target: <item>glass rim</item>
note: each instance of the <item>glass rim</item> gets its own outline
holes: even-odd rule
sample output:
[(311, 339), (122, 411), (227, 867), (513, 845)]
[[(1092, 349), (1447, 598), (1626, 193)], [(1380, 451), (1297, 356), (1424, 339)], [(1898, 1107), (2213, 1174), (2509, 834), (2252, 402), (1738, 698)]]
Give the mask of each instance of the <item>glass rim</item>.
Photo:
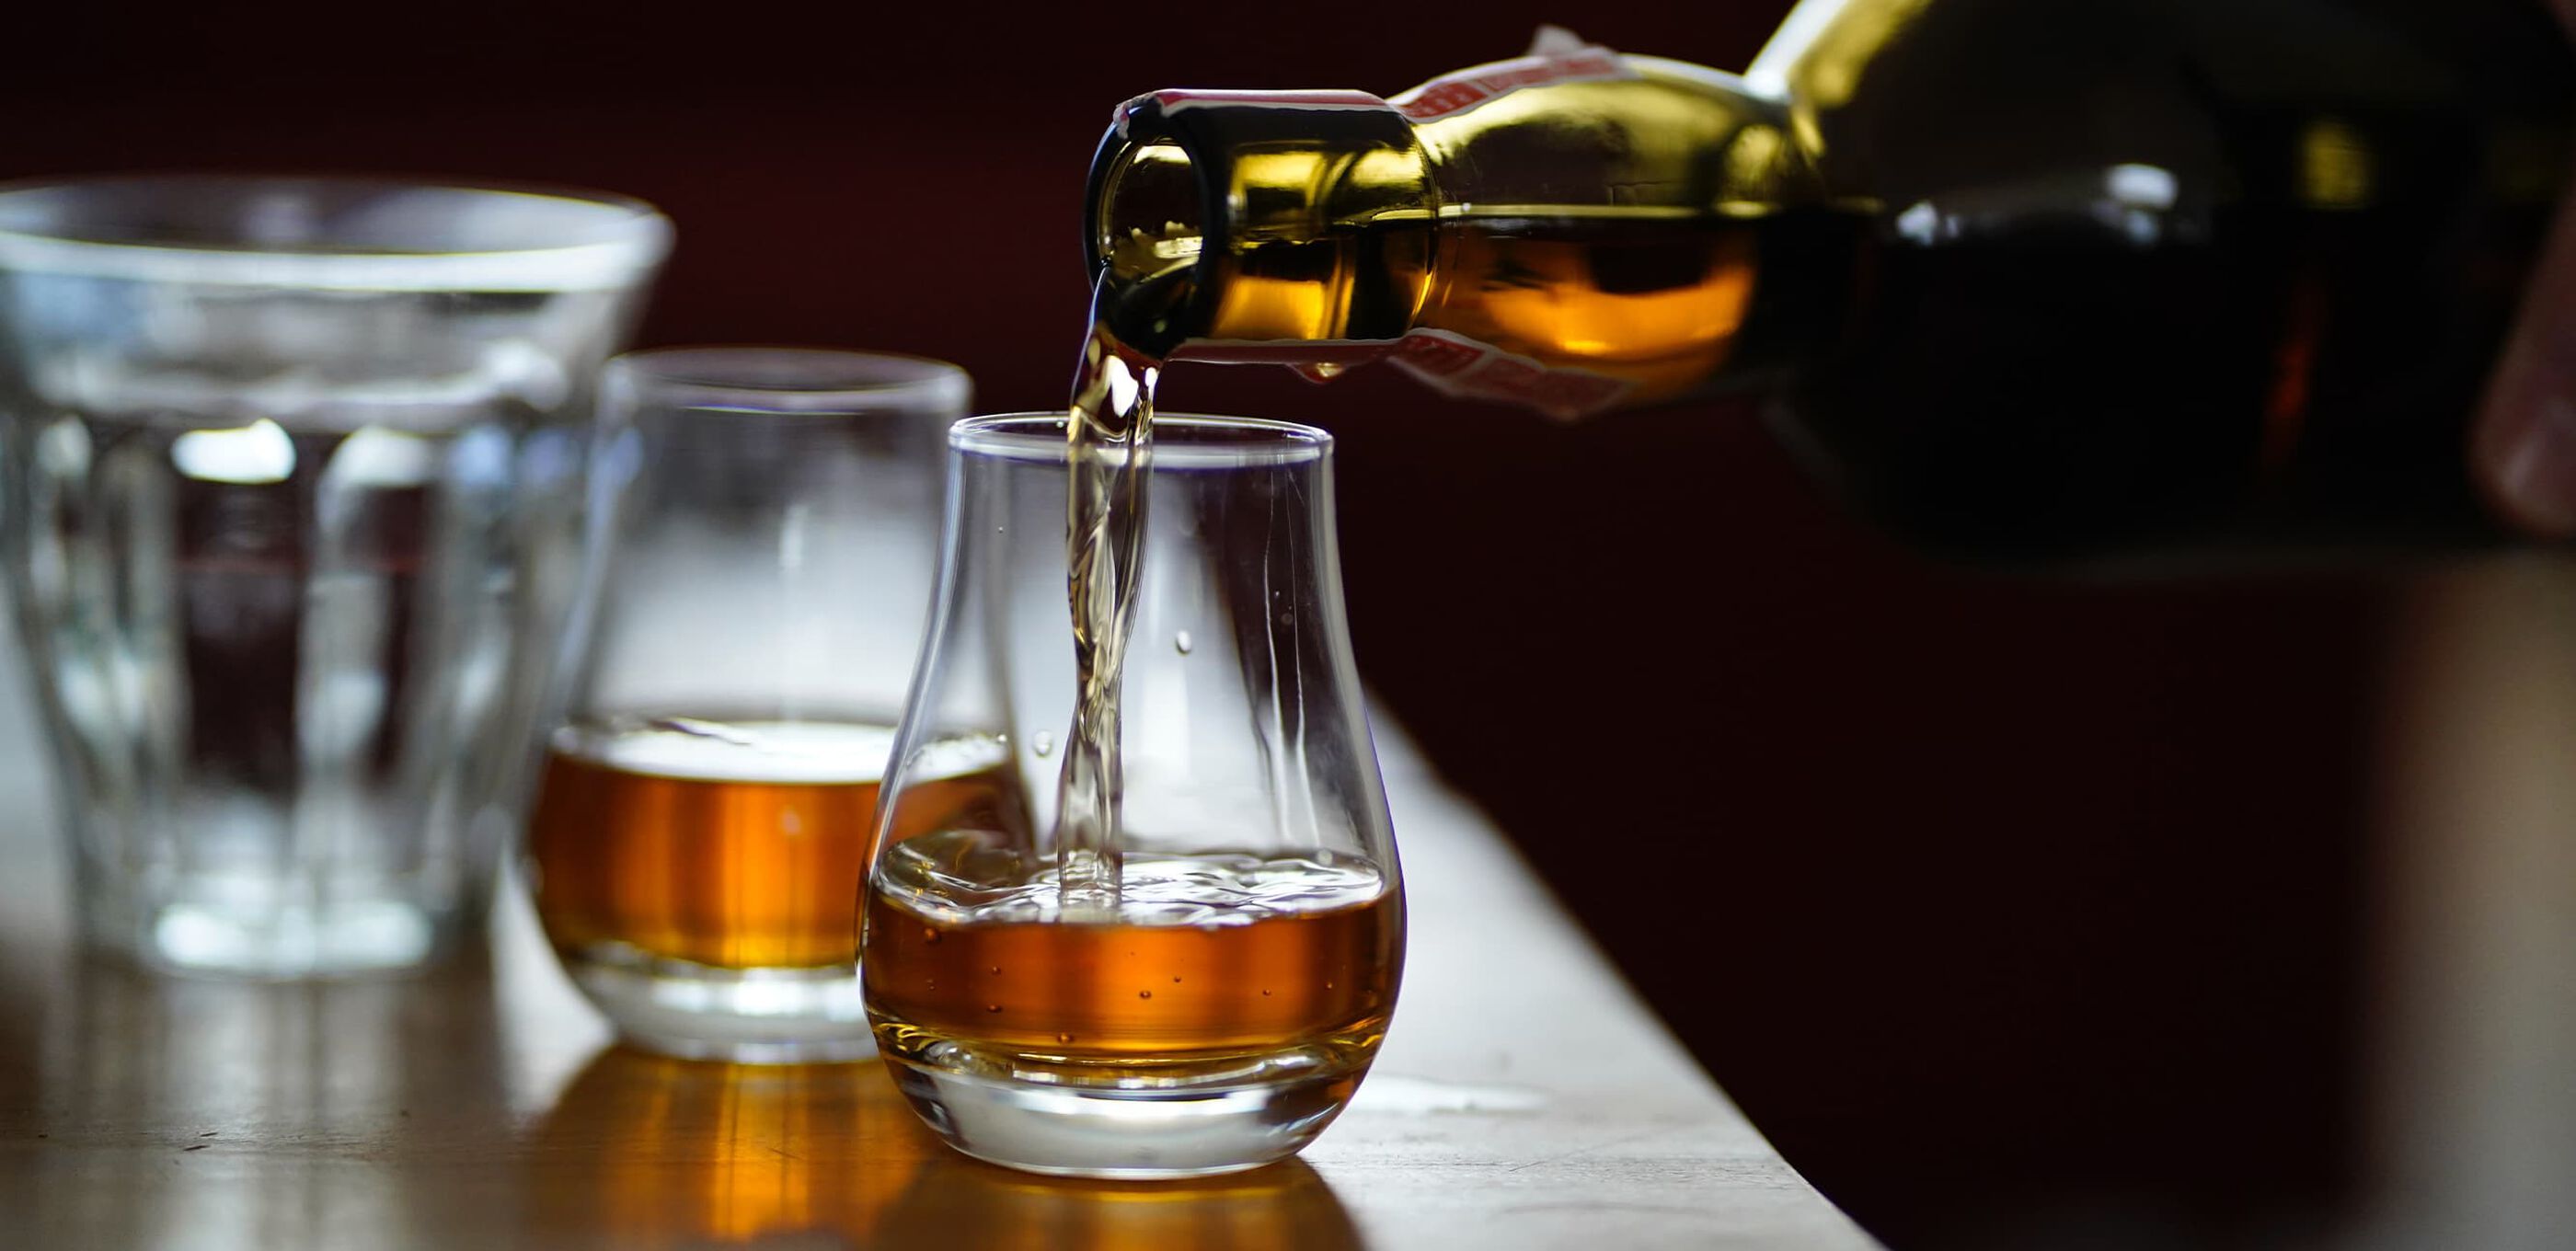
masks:
[[(1190, 413), (1155, 414), (1149, 470), (1227, 468), (1321, 463), (1330, 457), (1333, 435), (1317, 427), (1273, 419)], [(1069, 457), (1066, 434), (1068, 415), (1061, 412), (1027, 412), (981, 415), (956, 422), (949, 431), (951, 449), (965, 456), (1022, 463), (1065, 465)]]
[(951, 362), (912, 354), (808, 346), (747, 344), (743, 345), (682, 345), (627, 352), (609, 359), (603, 378), (635, 388), (628, 401), (632, 407), (691, 410), (734, 415), (862, 416), (888, 413), (904, 406), (947, 405), (963, 410), (971, 394), (971, 379), (963, 368)]
[(502, 181), (456, 181), (367, 176), (194, 173), (126, 173), (0, 180), (0, 213), (18, 204), (98, 192), (164, 190), (180, 199), (328, 191), (346, 194), (437, 193), (485, 203), (540, 202), (591, 209), (593, 218), (566, 241), (502, 247), (411, 250), (342, 245), (266, 246), (248, 242), (125, 239), (67, 221), (49, 228), (0, 225), (0, 269), (161, 282), (288, 287), (326, 290), (548, 292), (613, 288), (632, 282), (667, 256), (674, 231), (668, 218), (644, 200), (608, 192)]

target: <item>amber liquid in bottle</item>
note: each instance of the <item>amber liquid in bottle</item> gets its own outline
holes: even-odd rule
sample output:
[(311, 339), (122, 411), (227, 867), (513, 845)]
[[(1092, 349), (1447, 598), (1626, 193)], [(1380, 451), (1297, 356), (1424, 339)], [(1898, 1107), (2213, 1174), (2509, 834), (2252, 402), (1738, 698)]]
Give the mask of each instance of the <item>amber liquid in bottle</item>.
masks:
[[(1538, 216), (1509, 209), (1336, 224), (1312, 234), (1236, 238), (1224, 252), (1208, 253), (1196, 206), (1186, 202), (1189, 158), (1171, 144), (1148, 144), (1130, 152), (1105, 180), (1118, 195), (1091, 332), (1141, 361), (1228, 360), (1255, 344), (1261, 360), (1330, 363), (1349, 336), (1405, 334), (1387, 357), (1447, 390), (1480, 398), (1519, 398), (1546, 409), (1550, 383), (1584, 386), (1569, 408), (1587, 412), (1666, 400), (1704, 389), (1715, 379), (1743, 386), (1785, 364), (1816, 326), (1833, 322), (1850, 300), (1866, 220), (1847, 208), (1785, 204), (1742, 215), (1625, 213), (1569, 207)], [(1507, 395), (1497, 379), (1496, 351), (1536, 369), (1535, 394)], [(1075, 399), (1078, 412), (1102, 386), (1087, 372)]]
[(1091, 259), (1133, 286), (1193, 284), (1113, 318), (1120, 334), (1173, 360), (1292, 363), (1321, 378), (1367, 360), (1393, 361), (1451, 394), (1578, 416), (1720, 389), (1768, 389), (1772, 424), (1838, 496), (1920, 548), (1984, 562), (2108, 562), (2479, 543), (2496, 537), (2468, 472), (2469, 425), (2567, 178), (2572, 68), (2566, 32), (2531, 0), (2277, 2), (2198, 0), (2132, 7), (2030, 0), (1809, 0), (1744, 76), (1586, 47), (1460, 72), (1402, 96), (1170, 91), (1131, 100), (1094, 161)]

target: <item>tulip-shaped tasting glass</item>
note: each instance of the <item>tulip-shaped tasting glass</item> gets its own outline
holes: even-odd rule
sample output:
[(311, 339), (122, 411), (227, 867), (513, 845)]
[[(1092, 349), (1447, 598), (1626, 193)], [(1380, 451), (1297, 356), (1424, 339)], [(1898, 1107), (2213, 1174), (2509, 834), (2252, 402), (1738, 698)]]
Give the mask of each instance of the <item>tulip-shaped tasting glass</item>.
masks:
[[(933, 620), (890, 766), (863, 911), (865, 1003), (890, 1070), (928, 1124), (967, 1154), (1034, 1171), (1104, 1177), (1186, 1176), (1253, 1167), (1299, 1150), (1339, 1112), (1372, 1061), (1399, 983), (1404, 923), (1396, 851), (1345, 626), (1333, 524), (1328, 435), (1307, 427), (1241, 418), (1158, 418), (1144, 489), (1145, 531), (1121, 677), (1119, 757), (1103, 770), (1116, 806), (1105, 848), (1067, 846), (1056, 819), (1077, 689), (1066, 577), (1068, 447), (1062, 415), (971, 419), (950, 432), (950, 496)], [(946, 791), (949, 758), (998, 741), (1009, 751), (997, 801), (963, 808)]]
[(680, 1056), (756, 1063), (843, 1059), (872, 1050), (850, 962), (880, 780), (922, 635), (934, 577), (944, 431), (967, 404), (968, 377), (953, 365), (907, 357), (811, 349), (703, 346), (632, 353), (609, 363), (599, 415), (588, 568), (567, 645), (571, 692), (553, 730), (525, 858), (540, 921), (574, 981), (633, 1043)]

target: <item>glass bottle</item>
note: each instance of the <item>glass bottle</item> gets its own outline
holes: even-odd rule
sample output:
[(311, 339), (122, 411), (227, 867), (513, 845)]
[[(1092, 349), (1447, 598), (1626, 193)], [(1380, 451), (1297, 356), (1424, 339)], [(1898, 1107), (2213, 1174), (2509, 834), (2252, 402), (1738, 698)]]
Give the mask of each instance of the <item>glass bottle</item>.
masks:
[(1453, 396), (1513, 401), (1565, 417), (1741, 387), (1772, 393), (1783, 437), (1859, 508), (1925, 548), (1983, 558), (2061, 558), (2178, 548), (2468, 542), (2491, 534), (2466, 474), (2466, 421), (2516, 305), (2565, 172), (2575, 77), (2566, 38), (2537, 3), (2218, 0), (2068, 5), (2055, 0), (1807, 0), (1742, 76), (1599, 48), (1551, 29), (1529, 56), (1450, 74), (1405, 93), (1162, 91), (1123, 104), (1091, 170), (1086, 238), (1114, 333), (1148, 358), (1293, 363), (1317, 378), (1387, 359)]

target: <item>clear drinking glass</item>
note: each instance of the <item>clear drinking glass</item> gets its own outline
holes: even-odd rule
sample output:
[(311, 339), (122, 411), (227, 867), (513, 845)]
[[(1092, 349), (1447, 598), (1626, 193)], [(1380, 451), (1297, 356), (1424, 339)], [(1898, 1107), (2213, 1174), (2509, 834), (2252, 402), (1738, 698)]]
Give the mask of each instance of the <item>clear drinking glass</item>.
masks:
[(605, 378), (593, 482), (591, 570), (569, 639), (571, 688), (561, 723), (553, 730), (525, 856), (540, 921), (576, 983), (632, 1041), (690, 1057), (777, 1061), (843, 1058), (872, 1050), (853, 971), (856, 911), (879, 785), (924, 627), (935, 570), (944, 432), (966, 407), (970, 382), (956, 366), (908, 357), (776, 348), (697, 348), (634, 353), (610, 362)]
[[(1157, 418), (1146, 488), (1147, 528), (1123, 671), (1117, 831), (1099, 866), (1058, 839), (1058, 790), (1077, 685), (1067, 595), (1067, 441), (1062, 415), (1020, 415), (961, 422), (950, 434), (950, 498), (935, 615), (891, 765), (869, 880), (861, 964), (868, 1010), (890, 1071), (927, 1123), (965, 1153), (1033, 1171), (1100, 1177), (1170, 1177), (1246, 1169), (1297, 1151), (1339, 1113), (1373, 1058), (1397, 994), (1404, 924), (1396, 851), (1344, 623), (1325, 433), (1284, 423), (1185, 415)], [(1004, 751), (996, 792), (964, 807), (948, 792), (957, 761)]]
[(594, 372), (627, 331), (670, 238), (669, 223), (640, 202), (605, 197), (347, 180), (140, 176), (0, 188), (0, 538), (53, 749), (86, 931), (156, 967), (281, 977), (407, 967), (433, 957), (475, 917), (521, 792), (525, 754), (576, 561), (579, 447)]

